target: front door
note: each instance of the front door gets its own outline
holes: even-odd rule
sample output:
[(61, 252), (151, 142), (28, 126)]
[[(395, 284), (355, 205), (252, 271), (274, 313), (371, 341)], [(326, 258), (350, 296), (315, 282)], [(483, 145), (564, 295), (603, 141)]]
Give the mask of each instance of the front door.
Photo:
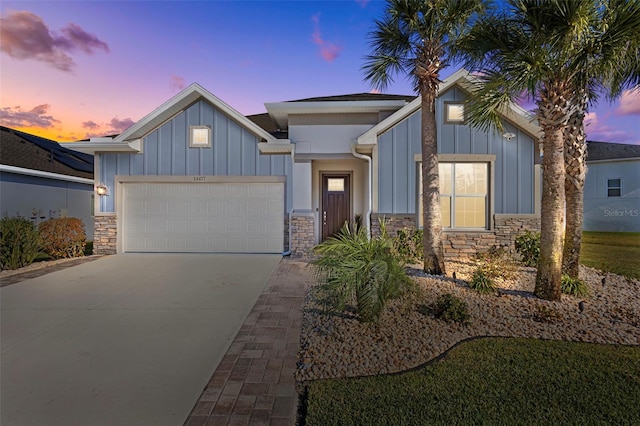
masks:
[(347, 174), (322, 174), (322, 241), (335, 234), (341, 229), (345, 222), (349, 222), (350, 218), (350, 176)]

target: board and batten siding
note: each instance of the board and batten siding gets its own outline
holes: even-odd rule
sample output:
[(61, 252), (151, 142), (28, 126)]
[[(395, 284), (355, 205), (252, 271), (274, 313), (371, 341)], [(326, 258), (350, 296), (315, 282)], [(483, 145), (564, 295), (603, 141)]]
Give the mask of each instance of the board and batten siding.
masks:
[[(505, 131), (515, 133), (515, 137), (509, 141), (496, 132), (479, 130), (467, 125), (444, 124), (444, 101), (463, 101), (467, 97), (459, 88), (453, 88), (439, 96), (436, 103), (437, 141), (439, 154), (492, 154), (496, 156), (494, 175), (495, 187), (490, 189), (494, 198), (495, 214), (534, 214), (535, 207), (534, 194), (534, 173), (535, 144), (533, 138), (510, 123), (505, 123)], [(414, 156), (421, 153), (421, 110), (414, 113), (378, 137), (378, 212), (390, 214), (415, 214), (417, 205), (417, 185), (418, 167)]]
[[(291, 209), (292, 189), (290, 182), (291, 170), (291, 158), (287, 155), (259, 155), (257, 137), (206, 101), (200, 100), (147, 135), (143, 141), (143, 152), (137, 154), (115, 153), (100, 153), (99, 179), (113, 191), (115, 187), (115, 175), (136, 176), (287, 176), (285, 213)], [(208, 125), (212, 130), (212, 146), (208, 148), (189, 148), (189, 127)], [(115, 212), (114, 196), (101, 197), (101, 212)]]

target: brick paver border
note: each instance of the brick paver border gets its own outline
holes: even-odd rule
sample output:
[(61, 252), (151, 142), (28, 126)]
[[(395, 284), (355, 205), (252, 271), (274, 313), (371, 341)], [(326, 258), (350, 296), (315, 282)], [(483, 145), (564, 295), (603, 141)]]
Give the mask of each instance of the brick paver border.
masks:
[(289, 426), (295, 424), (297, 411), (298, 397), (295, 387), (294, 373), (299, 346), (303, 305), (310, 278), (307, 262), (283, 258), (221, 361), (186, 421), (184, 426), (224, 425), (278, 425)]

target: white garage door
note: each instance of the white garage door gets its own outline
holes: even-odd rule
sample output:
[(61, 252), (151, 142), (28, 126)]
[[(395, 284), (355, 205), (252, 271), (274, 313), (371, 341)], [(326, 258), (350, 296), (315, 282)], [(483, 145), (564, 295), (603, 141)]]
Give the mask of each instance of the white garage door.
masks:
[(283, 251), (284, 183), (221, 183), (126, 183), (122, 184), (123, 192), (122, 244), (124, 252), (226, 252), (249, 253), (279, 253)]

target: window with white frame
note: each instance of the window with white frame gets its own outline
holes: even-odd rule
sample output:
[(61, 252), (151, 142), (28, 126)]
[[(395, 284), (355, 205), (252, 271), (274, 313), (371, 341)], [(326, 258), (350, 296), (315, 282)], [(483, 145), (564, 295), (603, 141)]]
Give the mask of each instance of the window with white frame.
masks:
[(190, 126), (190, 147), (203, 148), (211, 147), (211, 131), (210, 127), (206, 126)]
[(621, 178), (616, 178), (612, 179), (608, 179), (607, 182), (607, 196), (610, 197), (620, 197), (621, 195)]
[(463, 102), (453, 102), (445, 101), (444, 106), (444, 111), (445, 115), (444, 120), (446, 124), (463, 124), (465, 120), (465, 106)]
[[(470, 162), (439, 162), (439, 185), (442, 226), (446, 228), (471, 228), (488, 229), (488, 215), (489, 193), (488, 189), (489, 181), (489, 164), (485, 162), (474, 163)], [(423, 227), (422, 184), (421, 168), (419, 174), (419, 198), (418, 202), (419, 220), (419, 226)]]

